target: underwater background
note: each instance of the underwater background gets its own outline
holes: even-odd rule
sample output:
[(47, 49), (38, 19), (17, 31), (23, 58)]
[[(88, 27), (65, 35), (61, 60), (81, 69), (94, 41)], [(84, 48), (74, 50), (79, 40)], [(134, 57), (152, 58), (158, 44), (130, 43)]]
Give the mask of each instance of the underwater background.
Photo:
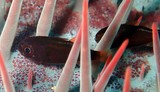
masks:
[[(27, 37), (35, 35), (37, 25), (45, 0), (23, 0), (21, 11), (18, 24), (17, 31), (11, 51), (11, 56), (9, 60), (5, 62), (10, 75), (11, 75), (16, 92), (54, 92), (53, 88), (56, 84), (61, 73), (64, 65), (49, 65), (51, 66), (38, 65), (33, 62), (24, 56), (17, 50), (19, 42)], [(132, 69), (131, 92), (157, 92), (156, 71), (156, 67), (155, 58), (153, 54), (153, 50), (152, 46), (141, 45), (143, 46), (128, 48), (123, 55), (121, 59), (117, 65), (115, 70), (112, 75), (108, 84), (106, 87), (106, 92), (122, 92), (124, 76), (125, 71), (126, 67), (130, 65)], [(61, 37), (69, 40), (76, 36), (80, 26), (81, 14), (77, 9), (75, 4), (77, 0), (57, 0), (53, 18), (51, 30), (49, 36)], [(122, 0), (89, 0), (89, 34), (90, 46), (93, 50), (96, 45), (95, 36), (98, 31), (103, 28), (110, 24), (116, 12), (119, 5)], [(153, 22), (160, 24), (160, 1), (158, 0), (134, 0), (134, 2), (132, 10), (127, 21), (128, 23), (132, 23), (136, 20), (142, 15), (143, 17), (140, 25), (150, 28)], [(12, 0), (0, 0), (0, 31), (2, 30), (9, 11)], [(79, 86), (80, 78), (80, 73), (78, 65), (75, 69), (74, 74), (72, 79), (71, 88)], [(28, 73), (31, 69), (33, 72), (32, 89), (29, 91), (27, 87)], [(145, 64), (145, 72), (144, 79), (140, 80), (141, 64)], [(4, 89), (1, 77), (0, 79), (0, 92), (4, 92)], [(160, 25), (158, 26), (160, 29)], [(74, 91), (78, 92), (78, 90)]]

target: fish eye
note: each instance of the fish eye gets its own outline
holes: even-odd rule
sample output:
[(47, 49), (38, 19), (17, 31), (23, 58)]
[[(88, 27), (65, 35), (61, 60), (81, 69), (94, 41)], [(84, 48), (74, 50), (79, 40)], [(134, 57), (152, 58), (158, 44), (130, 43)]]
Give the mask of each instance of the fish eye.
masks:
[(31, 54), (31, 49), (29, 47), (25, 47), (27, 48), (24, 48), (24, 50), (27, 54)]

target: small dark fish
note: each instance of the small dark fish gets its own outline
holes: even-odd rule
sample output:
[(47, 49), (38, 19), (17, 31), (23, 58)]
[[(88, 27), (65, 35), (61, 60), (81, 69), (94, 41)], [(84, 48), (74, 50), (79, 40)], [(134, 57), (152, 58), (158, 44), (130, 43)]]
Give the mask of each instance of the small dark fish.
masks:
[[(36, 63), (41, 64), (64, 64), (66, 61), (68, 57), (70, 51), (73, 44), (73, 43), (62, 38), (52, 37), (36, 36), (34, 37), (29, 37), (23, 40), (19, 43), (19, 45), (18, 49), (23, 56), (30, 59)], [(91, 50), (91, 59), (96, 61), (97, 60), (102, 61), (106, 59), (107, 57), (107, 53), (103, 52), (100, 52)]]
[[(112, 48), (118, 48), (124, 40), (128, 38), (130, 42), (129, 41), (128, 47), (131, 47), (143, 45), (148, 43), (152, 42), (152, 30), (148, 28), (141, 26), (136, 26), (132, 25), (122, 24), (120, 27), (120, 28), (117, 34), (111, 47)], [(99, 42), (101, 38), (105, 32), (108, 27), (106, 27), (102, 29), (97, 33), (95, 38), (96, 42)], [(160, 30), (158, 30), (158, 31), (160, 35)]]

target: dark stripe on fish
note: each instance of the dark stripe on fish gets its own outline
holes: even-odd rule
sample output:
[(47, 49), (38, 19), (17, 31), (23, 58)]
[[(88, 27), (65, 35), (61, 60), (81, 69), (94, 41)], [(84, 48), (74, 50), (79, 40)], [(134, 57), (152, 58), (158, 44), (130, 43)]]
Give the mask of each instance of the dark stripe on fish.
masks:
[[(120, 28), (117, 34), (111, 47), (112, 48), (118, 48), (124, 40), (128, 38), (130, 42), (129, 41), (128, 47), (133, 47), (142, 45), (152, 42), (152, 30), (146, 27), (140, 26), (136, 26), (132, 25), (122, 24), (120, 27)], [(96, 35), (95, 39), (97, 43), (98, 43), (101, 38), (106, 31), (108, 27), (104, 27), (106, 28), (102, 28)], [(160, 35), (160, 30), (158, 30), (158, 31)]]

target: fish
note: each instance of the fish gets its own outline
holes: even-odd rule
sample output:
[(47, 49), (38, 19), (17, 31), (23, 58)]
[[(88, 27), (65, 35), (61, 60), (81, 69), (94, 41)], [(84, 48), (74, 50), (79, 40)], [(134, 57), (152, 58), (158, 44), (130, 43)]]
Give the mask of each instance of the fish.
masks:
[[(72, 47), (74, 41), (72, 41), (72, 39), (69, 41), (63, 38), (54, 37), (38, 36), (33, 36), (31, 37), (27, 37), (21, 41), (20, 42), (18, 48), (19, 52), (25, 57), (33, 61), (38, 64), (64, 64), (66, 61), (68, 57), (70, 51)], [(129, 39), (130, 42), (129, 43), (127, 47), (134, 47), (139, 46), (152, 42), (152, 30), (146, 27), (140, 26), (130, 25), (126, 24), (122, 24), (117, 34), (111, 47), (111, 49), (118, 48), (125, 39)], [(108, 52), (103, 51), (99, 51), (91, 50), (91, 60), (93, 61), (97, 61), (104, 62), (107, 58), (109, 54), (112, 54), (112, 52), (106, 51)], [(105, 32), (108, 27), (104, 27), (106, 28), (103, 28), (97, 33), (95, 37), (95, 41), (98, 43), (101, 38)], [(77, 64), (80, 64), (79, 59)], [(158, 32), (160, 33), (159, 29)]]
[[(38, 36), (31, 36), (33, 37), (28, 37), (23, 40), (19, 43), (18, 50), (23, 56), (29, 59), (37, 64), (41, 64), (45, 65), (52, 64), (63, 64), (65, 63), (67, 59), (73, 44), (74, 43), (63, 38), (54, 37)], [(91, 60), (94, 61), (101, 61), (104, 62), (108, 55), (107, 54), (109, 53), (104, 52), (91, 50)], [(80, 63), (78, 58), (78, 60), (78, 66)]]
[[(111, 49), (118, 48), (125, 39), (129, 39), (129, 43), (127, 47), (128, 48), (130, 48), (143, 45), (147, 44), (152, 42), (152, 29), (142, 26), (131, 25), (127, 24), (122, 24), (119, 29), (117, 35), (116, 35), (112, 45), (111, 44)], [(99, 31), (97, 33), (95, 37), (95, 41), (98, 43), (102, 37), (103, 35), (106, 31), (108, 27), (104, 27), (106, 28), (103, 28)], [(159, 35), (160, 34), (160, 30), (158, 30)]]

